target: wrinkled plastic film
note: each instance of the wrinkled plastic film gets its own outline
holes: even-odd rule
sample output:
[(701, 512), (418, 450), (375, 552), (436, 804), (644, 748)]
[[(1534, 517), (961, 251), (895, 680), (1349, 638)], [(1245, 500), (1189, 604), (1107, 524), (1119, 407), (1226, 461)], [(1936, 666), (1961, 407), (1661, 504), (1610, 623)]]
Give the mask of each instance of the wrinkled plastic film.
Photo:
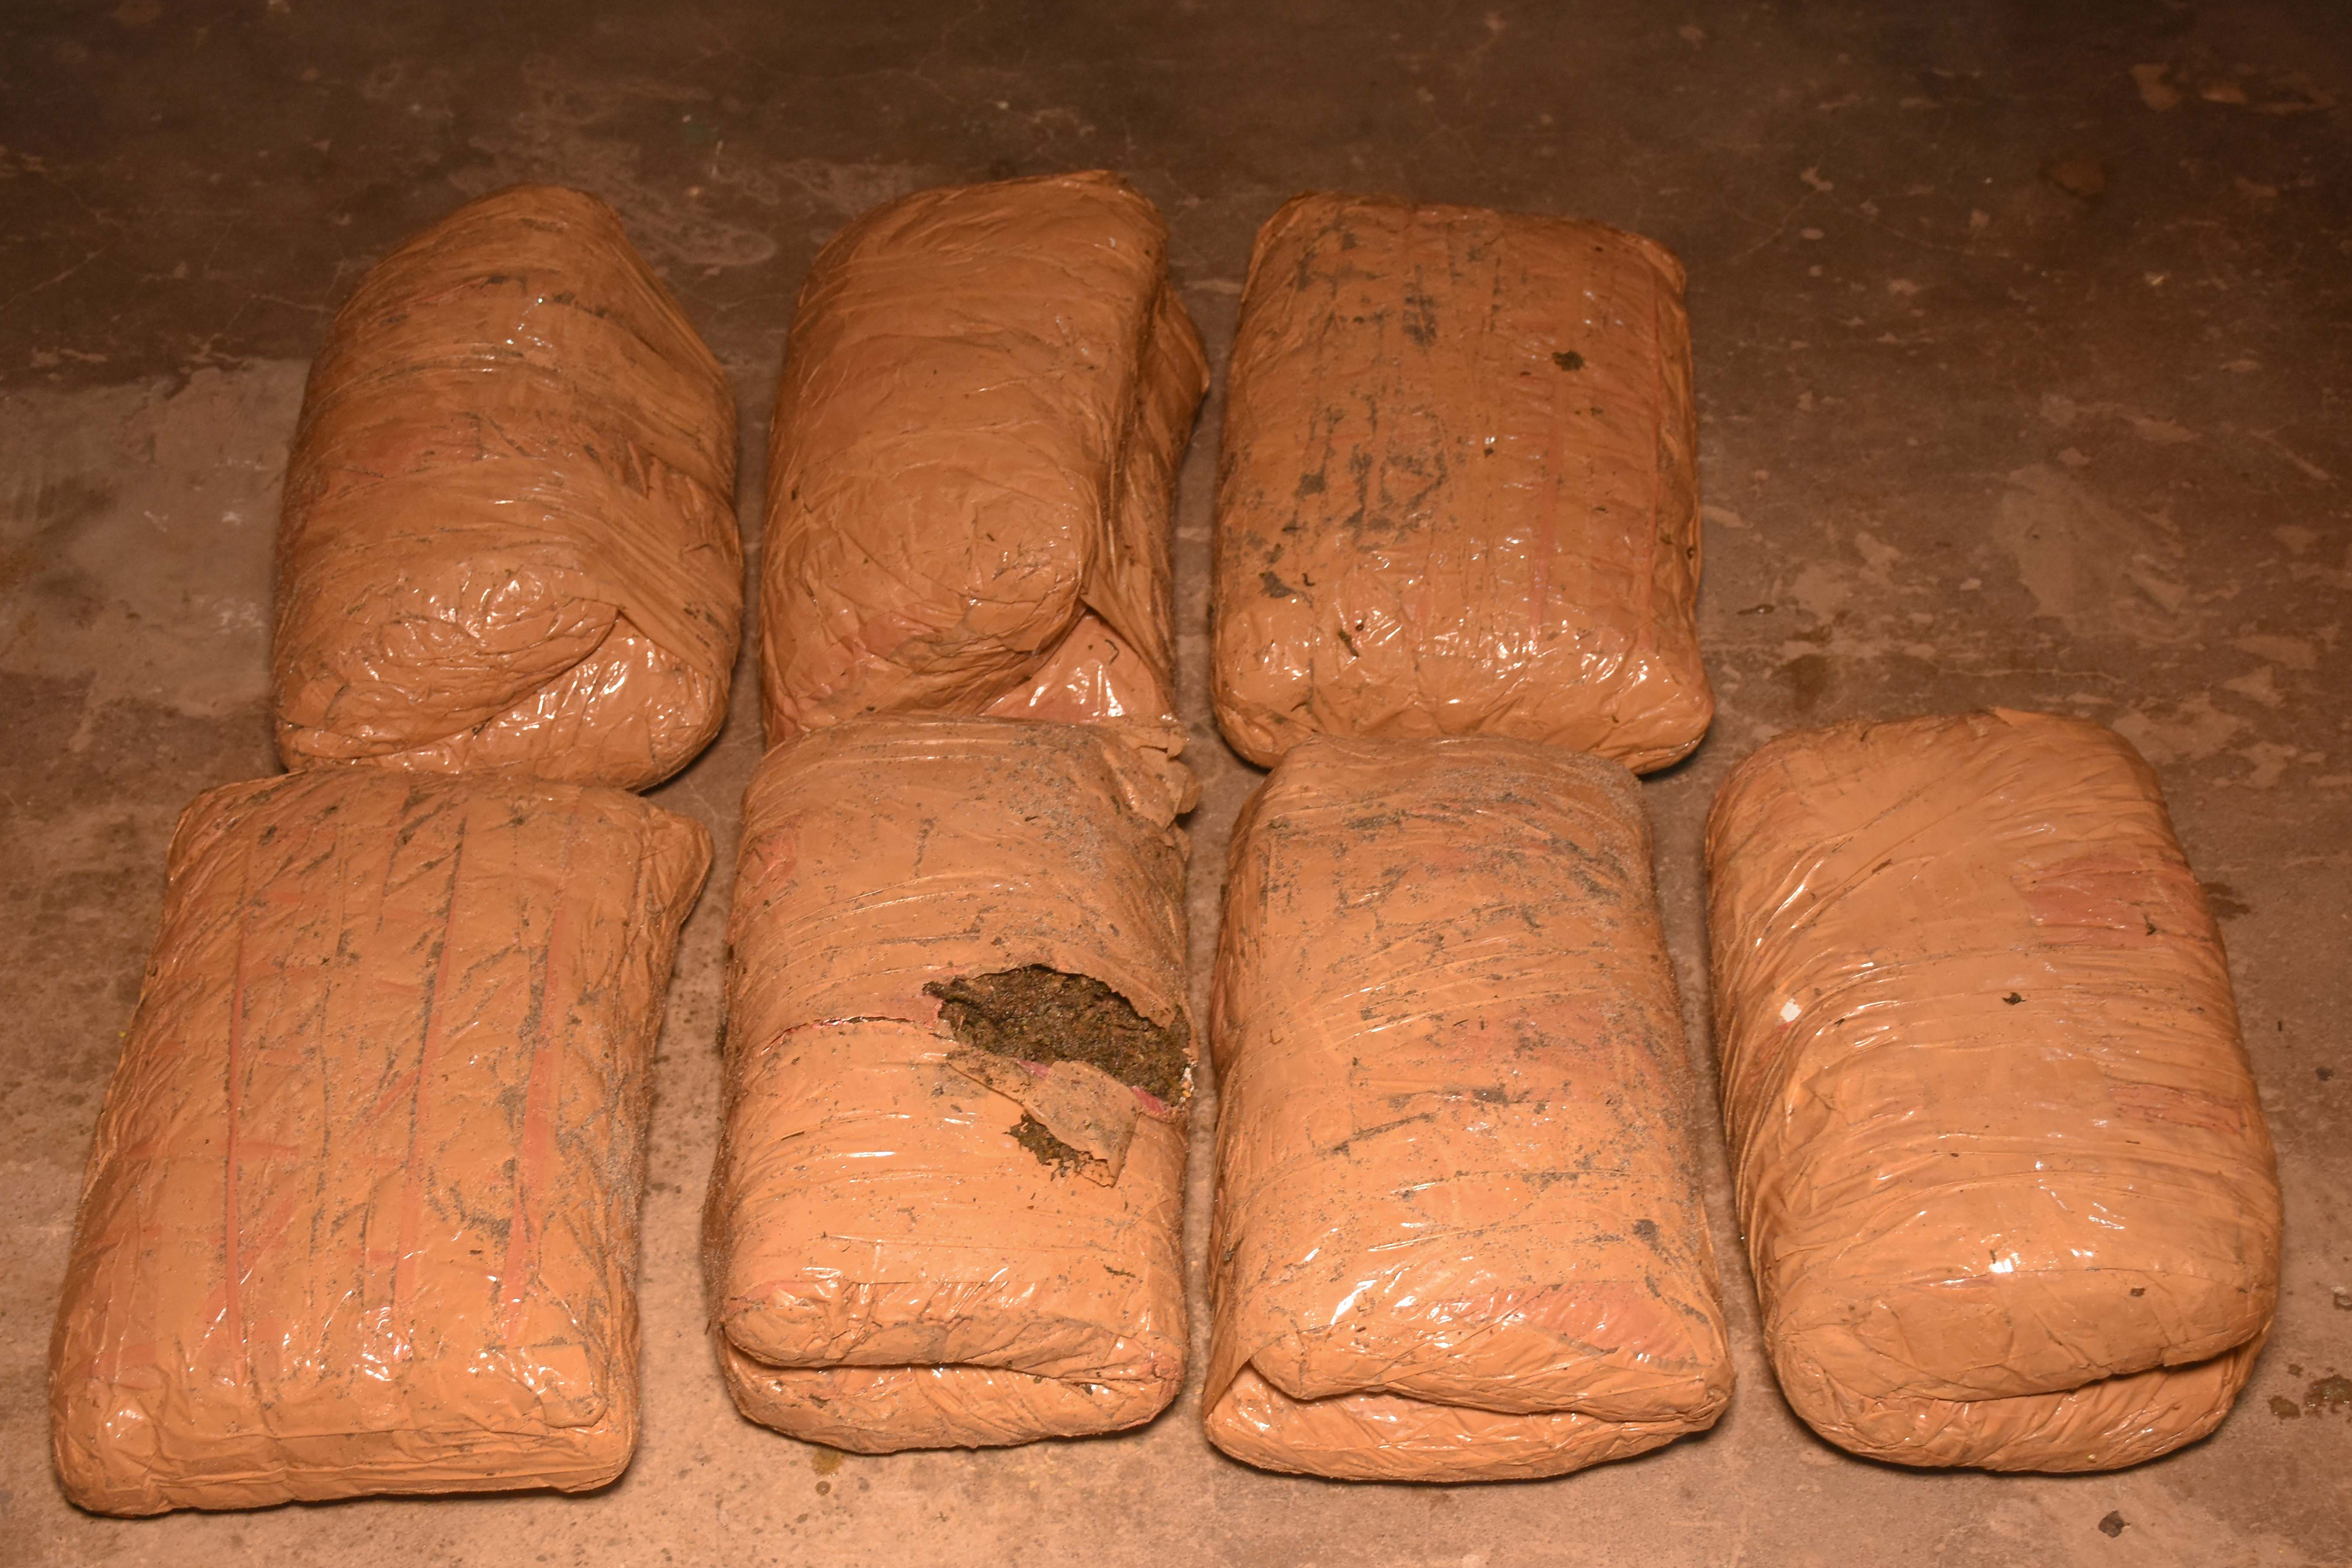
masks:
[(1780, 738), (1745, 763), (1722, 789), (1709, 821), (1710, 918), (1725, 1117), (1771, 1358), (1792, 1406), (1833, 1442), (1898, 1463), (2050, 1470), (2108, 1469), (2167, 1452), (2217, 1426), (2242, 1384), (2276, 1301), (2280, 1208), (2272, 1149), (2245, 1058), (2220, 938), (2144, 762), (2113, 731), (2078, 720), (1995, 710), (1885, 724), (1853, 723)]
[(1681, 267), (1654, 243), (1593, 224), (1370, 197), (1310, 194), (1286, 205), (1257, 236), (1232, 361), (1217, 502), (1213, 683), (1218, 721), (1234, 749), (1263, 766), (1314, 731), (1391, 738), (1496, 732), (1597, 752), (1644, 772), (1674, 763), (1698, 744), (1713, 711), (1694, 626), (1700, 549), (1694, 404)]
[(709, 863), (702, 828), (617, 791), (507, 779), (408, 779), (369, 768), (334, 767), (213, 790), (185, 812), (173, 845), (163, 924), (99, 1126), (52, 1348), (51, 1407), (57, 1468), (74, 1501), (106, 1513), (241, 1507), (358, 1495), (600, 1486), (627, 1465), (637, 1426), (635, 1252), (652, 1050), (676, 940)]
[(772, 426), (762, 593), (762, 700), (769, 742), (867, 713), (905, 711), (1085, 721), (1130, 717), (1173, 728), (1172, 486), (1208, 375), (1199, 337), (1166, 277), (1166, 226), (1152, 205), (1115, 175), (1095, 172), (922, 192), (867, 213), (826, 246), (803, 285)]
[[(719, 1361), (743, 1414), (796, 1436), (856, 1451), (1004, 1444), (1119, 1429), (1151, 1418), (1177, 1392), (1185, 1352), (1180, 1216), (1192, 1035), (1184, 1001), (1183, 847), (1172, 819), (1191, 804), (1192, 781), (1156, 730), (893, 716), (815, 730), (772, 752), (748, 790), (732, 921), (725, 1125), (705, 1220), (706, 1273)], [(937, 986), (1035, 968), (1108, 989), (1148, 1027), (1177, 1029), (1185, 1050), (1151, 1091), (1093, 1071), (976, 1051), (950, 1027)]]
[(1690, 1138), (1692, 1099), (1678, 1001), (1654, 907), (1647, 827), (1633, 779), (1615, 763), (1507, 739), (1373, 742), (1317, 737), (1292, 750), (1235, 827), (1213, 1006), (1221, 1108), (1210, 1270), (1215, 1312), (1202, 1410), (1210, 1436), (1229, 1454), (1268, 1468), (1365, 1479), (1474, 1480), (1554, 1475), (1640, 1452), (1714, 1424), (1733, 1383)]
[(1060, 644), (1045, 666), (1025, 683), (988, 703), (983, 716), (1076, 723), (1124, 719), (1150, 724), (1168, 724), (1174, 707), (1162, 674), (1103, 620), (1088, 611)]
[(741, 616), (741, 554), (732, 512), (736, 437), (733, 397), (721, 369), (602, 202), (562, 187), (520, 186), (473, 202), (413, 238), (367, 274), (335, 320), (313, 368), (289, 463), (279, 537), (273, 672), (280, 752), (290, 767), (349, 759), (432, 772), (507, 767), (551, 778), (644, 788), (676, 772), (709, 742), (722, 722)]

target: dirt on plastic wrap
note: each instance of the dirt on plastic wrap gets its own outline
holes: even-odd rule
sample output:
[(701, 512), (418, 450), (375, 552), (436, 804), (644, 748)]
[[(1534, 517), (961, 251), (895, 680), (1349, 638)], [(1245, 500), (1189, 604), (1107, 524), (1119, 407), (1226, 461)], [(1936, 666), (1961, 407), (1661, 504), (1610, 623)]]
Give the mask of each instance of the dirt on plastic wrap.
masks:
[(701, 826), (616, 790), (481, 775), (446, 779), (341, 765), (212, 790), (188, 807), (173, 837), (163, 926), (97, 1131), (51, 1353), (55, 1463), (74, 1502), (109, 1514), (262, 1505), (373, 1494), (597, 1488), (628, 1465), (637, 1429), (636, 1244), (653, 1048), (678, 931), (708, 872), (710, 843)]
[(1217, 499), (1213, 694), (1221, 726), (1236, 751), (1265, 766), (1312, 731), (1392, 738), (1496, 732), (1597, 752), (1644, 773), (1675, 762), (1696, 746), (1714, 711), (1694, 623), (1700, 544), (1691, 361), (1680, 264), (1654, 242), (1593, 224), (1371, 197), (1309, 194), (1285, 205), (1258, 234), (1232, 358)]
[(1078, 721), (1129, 717), (1173, 722), (1171, 510), (1174, 479), (1208, 376), (1199, 336), (1166, 277), (1166, 225), (1150, 203), (1112, 174), (1087, 173), (925, 191), (869, 212), (826, 246), (802, 288), (772, 426), (761, 589), (763, 709), (769, 742), (866, 713), (905, 711)]
[(279, 537), (273, 657), (279, 751), (289, 768), (346, 759), (433, 772), (507, 767), (549, 778), (645, 788), (679, 770), (712, 740), (723, 721), (741, 617), (742, 559), (732, 510), (736, 457), (735, 405), (723, 371), (604, 205), (576, 190), (520, 185), (465, 205), (373, 268), (335, 318), (312, 371), (289, 468)]
[(1734, 1382), (1690, 1133), (1697, 1117), (1678, 999), (1654, 901), (1649, 831), (1633, 778), (1616, 763), (1507, 738), (1405, 741), (1308, 738), (1288, 754), (1235, 826), (1213, 1014), (1221, 1102), (1211, 1267), (1214, 1315), (1202, 1408), (1209, 1436), (1227, 1453), (1265, 1468), (1351, 1479), (1457, 1481), (1548, 1477), (1645, 1451), (1715, 1423)]
[(1186, 1343), (1180, 1215), (1193, 1036), (1184, 1000), (1183, 841), (1172, 820), (1192, 804), (1192, 781), (1156, 729), (887, 715), (814, 731), (772, 751), (748, 789), (732, 917), (725, 1125), (704, 1225), (713, 1336), (730, 1390), (744, 1415), (798, 1437), (858, 1452), (1000, 1445), (1115, 1430), (1151, 1419), (1179, 1389)]
[(2057, 1471), (2110, 1470), (2170, 1451), (2217, 1426), (2247, 1378), (2276, 1302), (2281, 1213), (2272, 1146), (2251, 1078), (2218, 931), (2170, 826), (2155, 776), (2126, 741), (2102, 726), (2064, 717), (1996, 710), (1881, 724), (1852, 723), (1781, 737), (1749, 758), (1722, 788), (1709, 821), (1710, 921), (1725, 1116), (1770, 1357), (1790, 1406), (1828, 1439), (1853, 1452), (1910, 1465)]

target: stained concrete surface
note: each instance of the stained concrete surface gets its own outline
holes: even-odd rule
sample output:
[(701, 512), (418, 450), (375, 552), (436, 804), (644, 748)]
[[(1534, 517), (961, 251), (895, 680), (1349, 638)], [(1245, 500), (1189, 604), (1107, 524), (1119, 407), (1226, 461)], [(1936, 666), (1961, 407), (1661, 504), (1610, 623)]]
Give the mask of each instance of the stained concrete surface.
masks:
[[(37, 1563), (969, 1563), (2345, 1564), (2352, 1552), (2352, 710), (2344, 630), (2352, 612), (2352, 14), (2339, 4), (1849, 5), (1199, 0), (1154, 5), (406, 5), (127, 0), (0, 14), (0, 942), (12, 1026), (0, 1045), (0, 1560)], [(2121, 728), (2158, 766), (2194, 863), (2214, 889), (2285, 1184), (2289, 1237), (2278, 1326), (2240, 1409), (2210, 1441), (2122, 1475), (2070, 1479), (1913, 1473), (1843, 1458), (1792, 1421), (1763, 1365), (1717, 1139), (1704, 1152), (1742, 1383), (1719, 1428), (1645, 1458), (1548, 1483), (1443, 1489), (1335, 1485), (1262, 1475), (1219, 1458), (1199, 1436), (1195, 1396), (1136, 1435), (996, 1452), (843, 1458), (742, 1424), (726, 1403), (701, 1333), (694, 1233), (713, 1142), (726, 857), (758, 742), (748, 674), (720, 743), (657, 797), (712, 826), (722, 862), (688, 933), (661, 1047), (644, 1261), (646, 1421), (634, 1469), (602, 1495), (356, 1503), (118, 1522), (66, 1505), (47, 1461), (43, 1358), (81, 1165), (160, 908), (162, 856), (175, 812), (201, 787), (271, 771), (263, 687), (271, 521), (307, 355), (359, 269), (462, 198), (520, 178), (572, 182), (614, 201), (732, 374), (750, 432), (765, 421), (794, 288), (817, 245), (864, 206), (921, 185), (1097, 164), (1121, 169), (1168, 212), (1183, 295), (1222, 360), (1254, 228), (1294, 191), (1332, 185), (1594, 216), (1656, 236), (1689, 263), (1707, 504), (1703, 627), (1723, 715), (1694, 760), (1651, 783), (1667, 923), (1706, 1068), (1698, 830), (1714, 787), (1763, 738), (1804, 722), (2003, 703), (2089, 715)], [(1213, 395), (1185, 467), (1181, 507), (1185, 693), (1207, 799), (1193, 818), (1196, 984), (1204, 990), (1226, 826), (1255, 781), (1205, 720), (1205, 565), (1218, 415)], [(1206, 1115), (1195, 1148), (1190, 1240), (1203, 1244)], [(757, 546), (760, 442), (746, 447), (745, 532)]]

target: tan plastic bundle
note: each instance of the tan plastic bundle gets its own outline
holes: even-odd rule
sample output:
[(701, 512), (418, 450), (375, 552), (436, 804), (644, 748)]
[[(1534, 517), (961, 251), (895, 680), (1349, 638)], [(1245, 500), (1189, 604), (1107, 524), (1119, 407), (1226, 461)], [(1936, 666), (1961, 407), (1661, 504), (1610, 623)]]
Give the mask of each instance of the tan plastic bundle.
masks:
[(730, 1391), (746, 1416), (799, 1437), (860, 1452), (1002, 1444), (1115, 1430), (1150, 1419), (1179, 1388), (1185, 1346), (1180, 1216), (1192, 1037), (1184, 1002), (1183, 845), (1171, 819), (1190, 804), (1191, 780), (1152, 729), (889, 716), (815, 731), (771, 752), (748, 790), (732, 917), (725, 1125), (704, 1225), (713, 1331)]
[(2113, 731), (2069, 718), (1995, 710), (1885, 724), (1852, 723), (1782, 737), (1749, 758), (1723, 787), (1707, 829), (1716, 1004), (1727, 1124), (1771, 1358), (1790, 1405), (1819, 1432), (1851, 1451), (1910, 1465), (2063, 1471), (2113, 1469), (2162, 1454), (2210, 1432), (2229, 1411), (2269, 1327), (2277, 1290), (2280, 1205), (2272, 1149), (2242, 1047), (2221, 942), (2146, 763)]
[(1213, 1012), (1221, 1101), (1211, 1269), (1215, 1310), (1203, 1405), (1209, 1436), (1227, 1453), (1265, 1468), (1353, 1479), (1456, 1481), (1551, 1476), (1645, 1451), (1715, 1423), (1734, 1381), (1691, 1144), (1692, 1093), (1678, 1001), (1654, 904), (1648, 828), (1632, 776), (1606, 760), (1498, 737), (1403, 742), (1312, 737), (1289, 752), (1235, 826)]
[(107, 1513), (247, 1507), (366, 1494), (594, 1488), (629, 1461), (637, 1426), (636, 1252), (652, 1049), (677, 931), (709, 868), (702, 828), (618, 791), (501, 777), (407, 778), (373, 769), (338, 766), (215, 789), (186, 810), (172, 846), (164, 920), (97, 1133), (51, 1352), (55, 1461), (73, 1501)]
[(344, 759), (437, 772), (508, 766), (549, 778), (644, 788), (677, 771), (710, 742), (724, 717), (741, 614), (741, 556), (732, 512), (736, 438), (733, 397), (719, 366), (604, 204), (575, 190), (522, 185), (473, 202), (414, 238), (369, 272), (335, 319), (311, 374), (284, 489), (273, 655), (279, 749), (289, 768)]
[(1497, 732), (1596, 752), (1643, 772), (1668, 765), (1698, 744), (1714, 710), (1695, 634), (1699, 534), (1690, 353), (1680, 265), (1653, 242), (1592, 224), (1372, 197), (1309, 194), (1288, 203), (1258, 234), (1232, 361), (1217, 502), (1213, 683), (1223, 733), (1251, 761), (1268, 765), (1309, 732), (1397, 737)]
[(1166, 278), (1166, 226), (1151, 205), (1112, 174), (1090, 173), (925, 191), (867, 213), (827, 245), (803, 286), (772, 426), (761, 587), (763, 700), (769, 742), (866, 713), (908, 710), (1076, 721), (1126, 716), (1173, 721), (1171, 506), (1175, 475), (1208, 374), (1197, 333)]

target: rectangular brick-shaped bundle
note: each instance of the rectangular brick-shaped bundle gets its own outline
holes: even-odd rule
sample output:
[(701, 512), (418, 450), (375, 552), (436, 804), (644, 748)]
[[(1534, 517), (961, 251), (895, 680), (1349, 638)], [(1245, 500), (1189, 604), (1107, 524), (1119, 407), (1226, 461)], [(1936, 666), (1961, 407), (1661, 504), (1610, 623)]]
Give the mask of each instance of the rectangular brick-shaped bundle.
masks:
[(748, 790), (732, 917), (725, 1127), (705, 1218), (706, 1275), (716, 1347), (731, 1393), (745, 1415), (796, 1436), (856, 1451), (1006, 1444), (1114, 1430), (1150, 1420), (1177, 1392), (1186, 1351), (1180, 1216), (1192, 1041), (1184, 993), (1183, 850), (1172, 818), (1190, 803), (1191, 782), (1158, 730), (895, 716), (826, 727), (775, 749)]
[(97, 1133), (52, 1348), (51, 1402), (56, 1464), (75, 1502), (108, 1513), (245, 1507), (372, 1493), (593, 1488), (621, 1473), (635, 1443), (638, 1337), (634, 1283), (651, 1056), (678, 929), (704, 879), (710, 849), (701, 827), (618, 791), (506, 778), (410, 776), (345, 765), (215, 789), (184, 813), (172, 847), (163, 922)]
[(1734, 1380), (1689, 1133), (1694, 1110), (1678, 999), (1654, 905), (1647, 823), (1631, 774), (1608, 761), (1505, 738), (1391, 742), (1314, 738), (1289, 752), (1236, 825), (1213, 1010), (1221, 1106), (1211, 1259), (1214, 1315), (1203, 1407), (1209, 1436), (1230, 1455), (1272, 1468), (1355, 1479), (1466, 1480), (1550, 1476), (1642, 1452), (1714, 1424)]
[(1911, 1465), (2061, 1471), (2111, 1469), (2168, 1452), (2213, 1429), (2230, 1409), (2268, 1329), (2277, 1292), (2280, 1205), (2273, 1151), (2247, 1064), (2221, 941), (2146, 763), (2112, 731), (2070, 718), (1994, 710), (1884, 724), (1856, 722), (1781, 737), (1742, 763), (1717, 798), (1707, 833), (1716, 1012), (1726, 1122), (1771, 1359), (1789, 1403), (1824, 1436), (1855, 1452)]
[(1696, 746), (1713, 712), (1694, 626), (1700, 543), (1690, 353), (1680, 265), (1651, 241), (1590, 223), (1370, 197), (1310, 194), (1286, 205), (1257, 236), (1231, 364), (1217, 500), (1213, 673), (1215, 709), (1226, 737), (1250, 761), (1267, 765), (1309, 732), (1391, 737), (1497, 732), (1601, 753), (1643, 772), (1667, 765)]
[(911, 711), (1074, 721), (1132, 716), (1172, 722), (1173, 658), (1171, 511), (1175, 476), (1208, 375), (1198, 335), (1166, 277), (1166, 225), (1151, 205), (1116, 175), (1096, 172), (925, 191), (875, 209), (842, 231), (817, 258), (800, 294), (772, 431), (761, 590), (763, 708), (769, 742), (866, 713)]
[(272, 673), (279, 748), (289, 768), (347, 759), (440, 772), (505, 766), (545, 777), (643, 788), (679, 770), (710, 742), (724, 718), (741, 615), (741, 553), (732, 510), (737, 434), (732, 393), (719, 364), (605, 205), (577, 190), (520, 185), (473, 202), (416, 236), (369, 271), (336, 316), (312, 370), (289, 465), (278, 543)]

